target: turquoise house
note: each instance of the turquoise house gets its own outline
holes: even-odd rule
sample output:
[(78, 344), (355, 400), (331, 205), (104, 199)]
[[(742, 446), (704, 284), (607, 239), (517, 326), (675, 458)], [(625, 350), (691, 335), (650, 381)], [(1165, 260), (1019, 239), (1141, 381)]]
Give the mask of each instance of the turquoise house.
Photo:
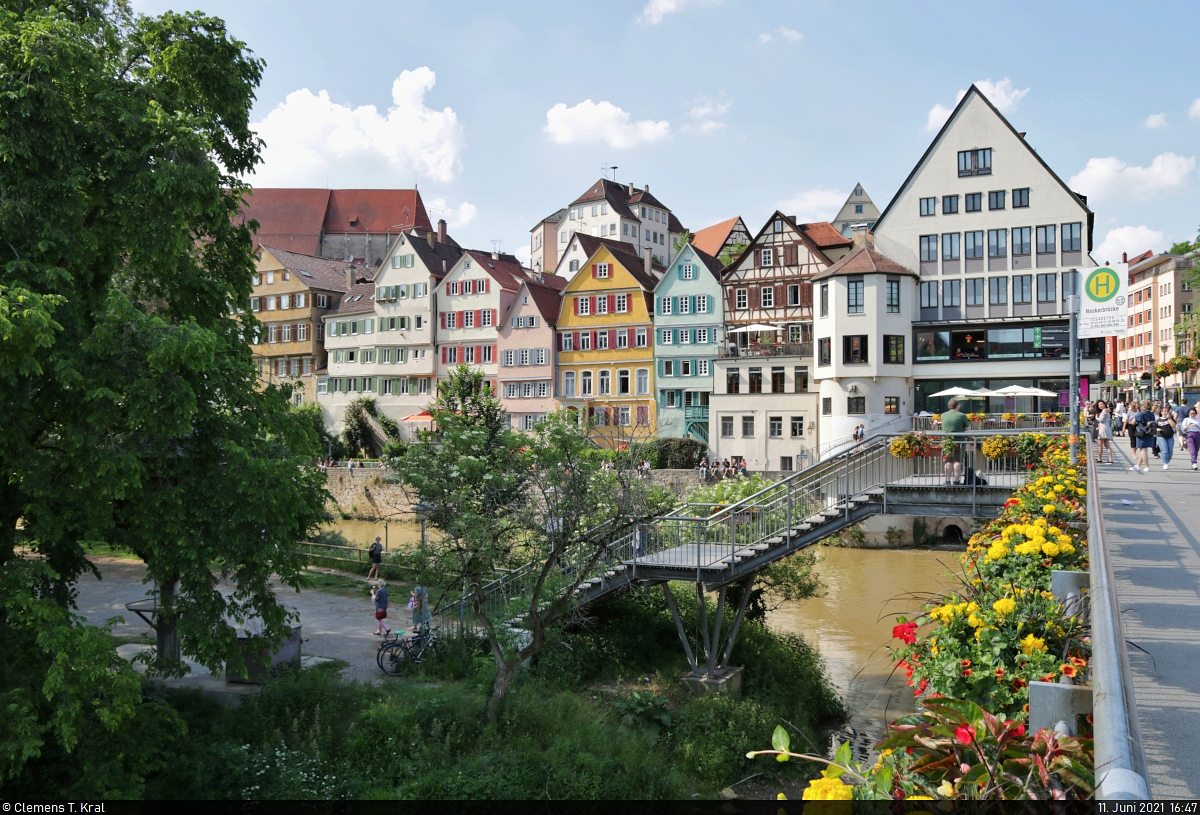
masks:
[(660, 437), (690, 438), (709, 442), (709, 400), (714, 388), (714, 363), (724, 345), (723, 292), (720, 280), (721, 262), (687, 243), (679, 250), (654, 290), (653, 326), (658, 408), (657, 417), (657, 432)]

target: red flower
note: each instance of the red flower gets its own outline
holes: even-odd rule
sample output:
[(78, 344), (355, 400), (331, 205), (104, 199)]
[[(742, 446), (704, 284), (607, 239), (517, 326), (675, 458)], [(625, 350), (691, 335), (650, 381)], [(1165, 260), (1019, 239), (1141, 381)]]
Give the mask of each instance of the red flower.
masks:
[(1065, 677), (1074, 678), (1077, 674), (1077, 669), (1075, 665), (1071, 664), (1064, 664), (1060, 666), (1060, 671)]
[(960, 672), (963, 677), (968, 677), (972, 676), (972, 671), (969, 667)]
[(965, 668), (970, 666), (972, 664), (970, 659), (963, 659), (959, 662), (961, 662), (961, 666)]
[(998, 667), (994, 673), (998, 679), (1003, 679), (1005, 675), (1005, 671), (1002, 667)]
[(923, 678), (915, 689), (914, 694), (918, 695), (924, 692), (928, 684), (928, 680)]
[(974, 739), (976, 730), (971, 726), (966, 724), (960, 724), (954, 731), (954, 736), (957, 741), (964, 745), (968, 745), (972, 743)]
[(906, 644), (912, 644), (916, 642), (915, 632), (917, 628), (917, 624), (912, 622), (897, 625), (893, 628), (892, 637), (900, 640)]
[(1023, 737), (1025, 734), (1025, 724), (1018, 724), (1012, 731), (1012, 735), (1015, 737)]
[(1023, 678), (1019, 677), (1013, 680), (1013, 687), (1018, 690), (1027, 687), (1027, 681)]

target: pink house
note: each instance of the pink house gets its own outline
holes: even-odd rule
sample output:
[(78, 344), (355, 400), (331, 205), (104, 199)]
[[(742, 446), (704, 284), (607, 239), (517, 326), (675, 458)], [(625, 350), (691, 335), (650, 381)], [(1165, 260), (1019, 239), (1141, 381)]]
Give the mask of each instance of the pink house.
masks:
[(466, 250), (435, 289), (436, 333), (438, 352), (437, 379), (445, 379), (457, 365), (462, 364), (481, 370), (490, 385), (495, 387), (498, 370), (497, 338), (499, 326), (526, 277), (526, 271), (513, 256)]
[(568, 282), (565, 278), (552, 274), (533, 276), (522, 284), (499, 326), (499, 337), (497, 342), (499, 395), (506, 410), (512, 418), (514, 429), (529, 430), (556, 408), (555, 393), (556, 370), (555, 335), (562, 299), (561, 292)]

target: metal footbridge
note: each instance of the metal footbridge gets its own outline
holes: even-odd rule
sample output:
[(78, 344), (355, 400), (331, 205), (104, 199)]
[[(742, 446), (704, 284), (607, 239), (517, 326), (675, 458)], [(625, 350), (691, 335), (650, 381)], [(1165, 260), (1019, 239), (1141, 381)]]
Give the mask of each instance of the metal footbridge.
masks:
[[(755, 575), (770, 564), (824, 540), (873, 515), (996, 517), (1013, 490), (1023, 483), (1024, 471), (1014, 457), (990, 461), (978, 452), (983, 439), (998, 434), (994, 431), (956, 434), (962, 473), (977, 475), (963, 483), (948, 484), (941, 455), (908, 459), (894, 457), (888, 448), (895, 434), (876, 434), (732, 505), (686, 503), (650, 522), (629, 525), (613, 536), (597, 560), (593, 532), (558, 564), (565, 585), (579, 584), (574, 593), (578, 606), (589, 606), (628, 590), (662, 584), (694, 674), (712, 676), (721, 673), (732, 649)], [(530, 565), (507, 574), (484, 587), (486, 615), (517, 630), (528, 611), (539, 570)], [(699, 647), (692, 651), (669, 582), (694, 583), (702, 622)], [(725, 612), (726, 588), (741, 583), (741, 602), (730, 623)], [(474, 628), (470, 606), (465, 600), (444, 612), (445, 617), (458, 616), (463, 627)], [(718, 591), (715, 627), (709, 628), (704, 596), (707, 591)]]

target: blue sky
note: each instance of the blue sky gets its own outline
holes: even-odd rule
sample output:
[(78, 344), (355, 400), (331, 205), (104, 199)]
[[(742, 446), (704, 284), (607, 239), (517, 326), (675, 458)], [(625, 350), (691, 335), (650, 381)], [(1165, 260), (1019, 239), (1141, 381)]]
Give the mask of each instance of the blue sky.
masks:
[(939, 110), (952, 108), (961, 89), (984, 81), (991, 97), (1061, 177), (1089, 198), (1096, 215), (1096, 261), (1119, 260), (1120, 251), (1164, 250), (1171, 242), (1195, 236), (1200, 222), (1200, 73), (1179, 34), (1200, 25), (1200, 4), (1193, 2), (842, 3), (729, 0), (643, 0), (597, 4), (525, 2), (316, 2), (312, 0), (134, 0), (141, 12), (196, 8), (219, 17), (267, 63), (253, 118), (268, 146), (256, 183), (269, 186), (408, 187), (416, 180), (433, 218), (446, 217), (459, 242), (484, 249), (500, 239), (506, 251), (526, 249), (532, 224), (580, 194), (610, 164), (620, 181), (646, 185), (692, 230), (740, 214), (754, 232), (776, 207), (807, 220), (830, 219), (855, 182), (861, 182), (882, 210), (932, 138)]

